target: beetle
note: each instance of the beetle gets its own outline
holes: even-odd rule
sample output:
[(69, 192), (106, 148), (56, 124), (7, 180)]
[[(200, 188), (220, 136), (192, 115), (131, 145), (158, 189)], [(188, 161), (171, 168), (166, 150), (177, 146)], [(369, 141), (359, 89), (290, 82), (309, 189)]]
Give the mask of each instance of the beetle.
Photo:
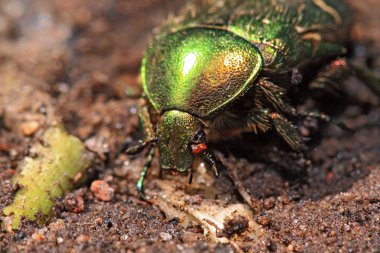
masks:
[(330, 79), (338, 80), (349, 74), (356, 74), (374, 91), (379, 95), (379, 82), (372, 74), (353, 64), (345, 58), (347, 52), (345, 45), (348, 41), (351, 22), (349, 7), (341, 1), (329, 0), (215, 0), (196, 7), (191, 7), (161, 27), (149, 45), (142, 60), (141, 80), (144, 93), (138, 104), (140, 123), (144, 133), (144, 139), (138, 144), (127, 149), (127, 154), (135, 154), (148, 147), (147, 158), (136, 187), (144, 199), (143, 187), (144, 179), (154, 156), (154, 148), (158, 147), (160, 170), (169, 171), (175, 174), (191, 172), (195, 157), (199, 157), (209, 164), (215, 176), (218, 176), (217, 160), (207, 147), (207, 143), (214, 140), (233, 138), (244, 132), (263, 133), (273, 129), (294, 151), (301, 151), (304, 145), (302, 139), (291, 119), (295, 116), (310, 116), (331, 122), (335, 122), (329, 116), (315, 112), (303, 114), (298, 112), (286, 101), (286, 93), (293, 87), (305, 82), (305, 76), (313, 73), (313, 79), (307, 81), (310, 87), (323, 85), (328, 86)]

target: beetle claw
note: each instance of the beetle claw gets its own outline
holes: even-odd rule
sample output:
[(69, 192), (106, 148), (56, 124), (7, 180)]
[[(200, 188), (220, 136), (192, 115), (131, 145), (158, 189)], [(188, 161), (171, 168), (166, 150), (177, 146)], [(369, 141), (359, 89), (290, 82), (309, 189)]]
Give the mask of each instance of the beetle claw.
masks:
[(144, 192), (139, 192), (139, 196), (141, 200), (146, 201), (148, 200), (146, 198)]
[(193, 173), (191, 169), (190, 171), (189, 180), (189, 182), (187, 183), (192, 184), (193, 177)]
[(218, 169), (216, 165), (213, 165), (212, 167), (213, 173), (216, 178), (219, 177), (219, 173)]
[(125, 141), (118, 149), (116, 152), (115, 156), (116, 158), (119, 157), (120, 154), (124, 152), (126, 152), (126, 150), (130, 148), (131, 142), (132, 141)]
[(140, 153), (146, 146), (147, 145), (143, 145), (146, 143), (141, 143), (143, 144), (140, 144), (130, 147), (126, 150), (126, 153), (129, 155), (134, 155)]
[(219, 177), (219, 171), (217, 165), (217, 161), (215, 157), (210, 153), (208, 151), (204, 150), (201, 154), (204, 160), (208, 162), (211, 166), (211, 168), (215, 177)]

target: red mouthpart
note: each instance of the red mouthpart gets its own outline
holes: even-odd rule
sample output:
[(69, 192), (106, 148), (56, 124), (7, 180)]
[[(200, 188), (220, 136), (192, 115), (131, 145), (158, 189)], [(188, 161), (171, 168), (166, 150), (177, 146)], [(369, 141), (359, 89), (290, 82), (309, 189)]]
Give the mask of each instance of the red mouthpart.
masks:
[(208, 149), (207, 148), (206, 144), (202, 143), (201, 144), (193, 145), (191, 145), (192, 151), (195, 154), (197, 154), (204, 150)]

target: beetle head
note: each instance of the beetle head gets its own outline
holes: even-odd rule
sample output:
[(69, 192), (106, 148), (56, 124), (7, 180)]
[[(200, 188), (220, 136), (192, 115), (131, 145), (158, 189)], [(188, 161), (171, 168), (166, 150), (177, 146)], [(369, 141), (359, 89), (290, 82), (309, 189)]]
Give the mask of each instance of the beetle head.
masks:
[(157, 133), (160, 158), (162, 169), (177, 172), (186, 172), (191, 168), (194, 158), (194, 154), (198, 153), (207, 148), (205, 144), (206, 136), (203, 130), (203, 125), (199, 119), (187, 113), (174, 110), (165, 112), (158, 123)]

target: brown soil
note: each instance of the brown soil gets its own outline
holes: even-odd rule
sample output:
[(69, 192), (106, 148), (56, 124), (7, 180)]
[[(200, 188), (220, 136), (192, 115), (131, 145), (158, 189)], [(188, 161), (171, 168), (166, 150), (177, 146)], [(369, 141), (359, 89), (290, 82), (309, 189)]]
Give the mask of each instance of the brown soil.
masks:
[[(354, 130), (347, 133), (334, 126), (321, 126), (312, 121), (304, 122), (305, 130), (315, 128), (309, 151), (299, 155), (289, 151), (271, 135), (258, 138), (256, 142), (248, 141), (249, 136), (240, 141), (214, 145), (221, 151), (218, 155), (227, 167), (218, 180), (210, 179), (209, 184), (201, 183), (212, 176), (206, 173), (195, 175), (195, 186), (188, 186), (184, 177), (165, 176), (163, 180), (157, 179), (157, 167), (155, 163), (146, 183), (147, 193), (152, 199), (148, 202), (139, 200), (134, 186), (144, 159), (143, 155), (132, 159), (123, 155), (114, 160), (116, 149), (127, 139), (137, 138), (137, 116), (135, 110), (136, 100), (127, 98), (126, 92), (137, 94), (141, 91), (137, 85), (140, 60), (152, 30), (171, 12), (184, 5), (186, 1), (148, 0), (16, 1), (0, 1), (0, 221), (2, 208), (11, 202), (15, 189), (11, 186), (10, 179), (32, 145), (51, 122), (60, 119), (70, 133), (79, 137), (97, 157), (91, 168), (88, 184), (58, 200), (49, 223), (44, 227), (25, 221), (20, 229), (9, 233), (4, 225), (0, 232), (0, 252), (110, 252), (114, 251), (165, 252), (380, 252), (380, 102), (357, 79), (349, 79), (345, 85), (356, 103), (347, 106), (337, 117)], [(357, 18), (352, 34), (360, 44), (358, 60), (364, 55), (371, 55), (370, 64), (376, 71), (380, 70), (379, 2), (375, 0), (351, 1)], [(240, 211), (242, 202), (249, 206), (250, 215), (232, 215), (224, 220), (223, 230), (216, 232), (216, 240), (204, 235), (206, 225), (195, 222), (184, 222), (183, 214), (196, 216), (193, 206), (236, 206)], [(101, 179), (104, 192), (101, 198), (91, 190), (91, 182)], [(171, 192), (179, 204), (163, 195)], [(221, 237), (227, 238), (230, 243), (221, 243)], [(253, 223), (258, 228), (250, 231)]]

